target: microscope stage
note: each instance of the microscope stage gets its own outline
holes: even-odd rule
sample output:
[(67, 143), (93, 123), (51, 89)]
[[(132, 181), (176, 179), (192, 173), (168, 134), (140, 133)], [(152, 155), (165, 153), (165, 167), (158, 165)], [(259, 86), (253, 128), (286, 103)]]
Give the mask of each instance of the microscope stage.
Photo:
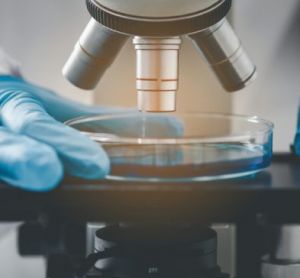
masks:
[(274, 156), (272, 167), (256, 175), (233, 180), (184, 184), (178, 183), (173, 184), (161, 183), (132, 183), (97, 181), (85, 181), (67, 178), (57, 190), (46, 193), (38, 193), (24, 192), (4, 185), (0, 185), (0, 221), (20, 221), (34, 218), (40, 213), (54, 213), (61, 217), (70, 218), (76, 221), (92, 222), (97, 221), (172, 221), (183, 222), (187, 221), (222, 222), (234, 222), (246, 215), (266, 212), (285, 218), (285, 221), (291, 221), (300, 217), (300, 161), (291, 155), (280, 154)]

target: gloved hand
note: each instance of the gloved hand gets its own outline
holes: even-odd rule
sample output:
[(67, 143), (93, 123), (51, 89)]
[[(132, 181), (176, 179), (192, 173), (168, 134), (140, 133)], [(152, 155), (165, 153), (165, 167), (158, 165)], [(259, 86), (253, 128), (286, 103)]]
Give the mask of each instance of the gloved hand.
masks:
[[(50, 190), (57, 186), (63, 177), (64, 172), (72, 176), (90, 179), (101, 179), (110, 171), (110, 164), (107, 155), (101, 147), (77, 131), (60, 123), (75, 117), (85, 115), (114, 113), (125, 112), (119, 108), (89, 107), (62, 98), (48, 90), (29, 83), (19, 77), (5, 76), (0, 76), (0, 178), (3, 181), (23, 189), (34, 191), (45, 191)], [(152, 123), (151, 133), (157, 130), (172, 134), (182, 134), (182, 128), (179, 123), (170, 117), (159, 118), (155, 117)], [(120, 122), (118, 128), (121, 134), (135, 134), (135, 123), (129, 127)]]
[(293, 148), (294, 152), (297, 156), (300, 156), (300, 106), (299, 104), (298, 113), (298, 118), (297, 122), (296, 135), (295, 135)]
[[(44, 191), (52, 189), (59, 183), (63, 176), (64, 171), (73, 176), (90, 179), (101, 178), (105, 176), (109, 171), (109, 161), (105, 152), (95, 143), (73, 129), (62, 124), (57, 120), (63, 120), (67, 117), (72, 117), (82, 112), (77, 110), (75, 104), (71, 103), (68, 106), (66, 100), (62, 100), (58, 97), (44, 89), (32, 85), (19, 78), (7, 76), (2, 76), (0, 79), (0, 107), (1, 115), (0, 138), (0, 179), (8, 183), (24, 189), (36, 191)], [(48, 114), (45, 110), (49, 107)]]

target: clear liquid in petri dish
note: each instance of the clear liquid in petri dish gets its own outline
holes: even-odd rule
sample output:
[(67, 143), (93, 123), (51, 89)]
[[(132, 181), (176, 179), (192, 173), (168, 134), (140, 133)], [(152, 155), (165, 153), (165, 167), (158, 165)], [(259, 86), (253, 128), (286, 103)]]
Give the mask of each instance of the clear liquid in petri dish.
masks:
[(265, 146), (250, 144), (225, 143), (221, 144), (210, 144), (166, 145), (151, 145), (142, 147), (131, 145), (124, 145), (117, 147), (110, 148), (109, 146), (103, 146), (109, 154), (112, 162), (112, 167), (110, 176), (117, 176), (131, 178), (144, 178), (173, 179), (201, 179), (201, 177), (207, 177), (212, 176), (214, 179), (219, 176), (233, 175), (238, 176), (243, 176), (247, 173), (254, 172), (266, 167), (270, 165), (270, 146), (266, 145)]

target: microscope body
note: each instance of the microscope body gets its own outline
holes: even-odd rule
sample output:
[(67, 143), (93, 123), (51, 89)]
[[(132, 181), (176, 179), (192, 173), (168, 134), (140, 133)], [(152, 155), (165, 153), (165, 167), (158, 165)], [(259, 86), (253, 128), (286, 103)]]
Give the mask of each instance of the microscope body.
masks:
[(151, 112), (167, 112), (176, 110), (176, 96), (179, 80), (179, 54), (181, 42), (181, 37), (186, 36), (192, 40), (196, 48), (203, 54), (226, 91), (232, 92), (240, 90), (255, 78), (256, 69), (245, 52), (239, 40), (225, 17), (230, 9), (232, 0), (157, 0), (153, 1), (145, 0), (112, 0), (87, 0), (87, 7), (92, 18), (80, 38), (70, 58), (63, 69), (63, 74), (71, 83), (83, 89), (94, 89), (106, 70), (112, 64), (128, 38), (133, 37), (133, 43), (136, 50), (136, 80), (137, 102), (139, 110)]

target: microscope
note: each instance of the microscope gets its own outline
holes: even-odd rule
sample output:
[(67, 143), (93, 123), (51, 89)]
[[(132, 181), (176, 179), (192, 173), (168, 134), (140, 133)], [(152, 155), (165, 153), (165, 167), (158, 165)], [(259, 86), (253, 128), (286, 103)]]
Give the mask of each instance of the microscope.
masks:
[[(127, 40), (131, 39), (136, 52), (136, 88), (138, 109), (143, 112), (171, 112), (176, 110), (176, 98), (179, 80), (179, 56), (182, 37), (188, 37), (205, 58), (225, 90), (231, 92), (242, 89), (256, 77), (256, 69), (243, 48), (239, 39), (226, 18), (231, 6), (231, 0), (108, 0), (86, 0), (86, 6), (92, 18), (85, 29), (63, 69), (63, 75), (73, 84), (82, 89), (93, 90), (105, 72), (114, 61)], [(158, 221), (146, 221), (146, 223), (124, 222), (104, 225), (92, 223), (87, 225), (88, 243), (88, 257), (73, 274), (77, 277), (114, 277), (118, 278), (149, 277), (172, 277), (227, 278), (228, 274), (223, 273), (217, 263), (217, 236), (215, 231), (202, 223), (162, 223)], [(26, 238), (26, 227), (23, 227), (22, 235)]]
[[(182, 37), (188, 37), (205, 58), (225, 90), (231, 92), (242, 89), (256, 77), (256, 69), (246, 53), (239, 40), (226, 18), (231, 6), (231, 0), (86, 0), (86, 6), (92, 18), (83, 32), (63, 70), (63, 74), (73, 85), (86, 90), (93, 90), (105, 72), (113, 62), (127, 40), (131, 38), (136, 52), (136, 78), (137, 108), (143, 112), (171, 112), (176, 110), (176, 98), (179, 80), (179, 55)], [(150, 219), (144, 222), (133, 220), (107, 224), (87, 223), (86, 258), (78, 263), (69, 260), (66, 256), (55, 255), (48, 256), (48, 264), (47, 277), (101, 277), (124, 278), (146, 277), (165, 278), (171, 277), (226, 278), (230, 275), (222, 272), (217, 263), (217, 234), (203, 218), (195, 223), (188, 221), (162, 221)], [(37, 252), (28, 246), (37, 246), (36, 239), (43, 237), (43, 246), (35, 249), (47, 249), (47, 241), (51, 242), (56, 234), (59, 239), (67, 228), (55, 218), (45, 229), (39, 226), (24, 224), (20, 229), (20, 253), (25, 255)], [(71, 254), (79, 248), (81, 255), (85, 252), (79, 247), (85, 245), (79, 240), (69, 251), (69, 245), (63, 240), (56, 248), (66, 250)], [(57, 225), (62, 227), (58, 235)], [(76, 238), (75, 231), (72, 236)]]
[[(299, 226), (300, 212), (299, 159), (290, 153), (273, 155), (272, 165), (264, 171), (237, 179), (189, 182), (184, 181), (164, 183), (160, 182), (147, 183), (143, 181), (83, 180), (67, 176), (56, 190), (42, 193), (21, 191), (0, 182), (0, 222), (22, 222), (18, 230), (17, 246), (20, 256), (43, 256), (46, 260), (46, 278), (257, 278), (300, 278)], [(226, 91), (231, 92), (242, 89), (255, 78), (256, 70), (226, 18), (232, 4), (229, 0), (86, 0), (87, 8), (92, 18), (84, 31), (63, 70), (64, 76), (77, 87), (89, 90), (95, 87), (107, 68), (111, 65), (126, 41), (131, 37), (136, 51), (136, 88), (138, 110), (145, 112), (172, 112), (176, 110), (176, 96), (178, 88), (179, 53), (182, 38), (187, 37), (205, 58)], [(232, 227), (233, 236), (225, 239), (219, 234), (217, 225), (226, 223)], [(232, 247), (222, 250), (224, 240)], [(222, 253), (225, 263), (219, 259), (218, 252)], [(233, 264), (228, 268), (231, 256)]]
[(136, 82), (137, 102), (138, 110), (146, 112), (170, 112), (176, 110), (176, 93), (178, 89), (179, 78), (178, 74), (180, 45), (183, 37), (188, 37), (199, 51), (205, 58), (226, 91), (233, 92), (242, 89), (255, 78), (256, 69), (243, 48), (241, 43), (226, 18), (231, 6), (231, 0), (155, 0), (151, 1), (143, 0), (136, 1), (130, 0), (86, 0), (87, 8), (92, 18), (83, 32), (63, 70), (63, 74), (71, 83), (80, 88), (89, 90), (95, 87), (107, 69), (111, 65), (126, 41), (131, 38), (136, 51)]

